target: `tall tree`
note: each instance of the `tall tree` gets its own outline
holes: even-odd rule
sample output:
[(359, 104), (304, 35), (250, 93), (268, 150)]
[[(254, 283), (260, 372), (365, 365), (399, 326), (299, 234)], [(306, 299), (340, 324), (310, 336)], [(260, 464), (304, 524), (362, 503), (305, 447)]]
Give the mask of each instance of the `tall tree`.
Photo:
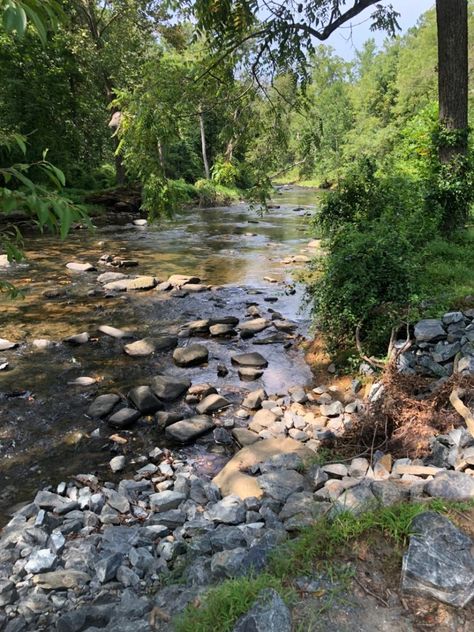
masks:
[[(468, 0), (436, 0), (438, 44), (438, 80), (439, 102), (439, 118), (441, 126), (448, 134), (441, 135), (440, 154), (440, 160), (445, 163), (449, 162), (458, 154), (465, 154), (467, 150), (468, 104)], [(454, 135), (450, 140), (449, 133)]]

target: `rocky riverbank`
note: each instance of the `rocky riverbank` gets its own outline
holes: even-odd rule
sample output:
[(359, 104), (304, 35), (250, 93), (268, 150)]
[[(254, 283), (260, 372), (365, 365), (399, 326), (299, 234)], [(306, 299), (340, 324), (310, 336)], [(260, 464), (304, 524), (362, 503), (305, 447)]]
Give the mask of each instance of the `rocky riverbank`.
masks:
[[(154, 414), (173, 439), (187, 443), (205, 432), (223, 446), (235, 441), (244, 446), (213, 479), (197, 473), (192, 460), (183, 460), (176, 451), (156, 447), (134, 459), (139, 467), (117, 482), (100, 480), (95, 474), (84, 474), (39, 491), (32, 501), (17, 511), (3, 531), (0, 541), (0, 628), (8, 632), (27, 630), (70, 632), (105, 630), (173, 630), (172, 618), (214, 584), (230, 578), (265, 570), (270, 555), (287, 539), (320, 519), (334, 519), (346, 511), (358, 516), (379, 506), (438, 498), (450, 501), (474, 500), (474, 438), (462, 424), (437, 442), (448, 447), (439, 465), (376, 452), (371, 460), (359, 456), (347, 462), (318, 463), (318, 451), (351, 424), (351, 419), (384, 393), (374, 385), (365, 401), (357, 396), (360, 384), (355, 380), (351, 392), (341, 393), (327, 386), (289, 388), (289, 393), (268, 394), (261, 387), (231, 401), (210, 384), (193, 384), (188, 380), (159, 374), (149, 383), (132, 390), (126, 403), (112, 393), (101, 395), (91, 403), (87, 412), (91, 418), (101, 418), (119, 434), (142, 414)], [(430, 596), (457, 607), (465, 607), (474, 597), (474, 561), (468, 537), (434, 512), (422, 514), (404, 561), (401, 586), (409, 593)], [(183, 328), (187, 335), (172, 342), (174, 362), (182, 367), (209, 361), (205, 344), (174, 345), (192, 335), (209, 336), (211, 327), (226, 325), (226, 335), (255, 335), (254, 327), (246, 328), (229, 319), (225, 322), (194, 321)], [(235, 630), (291, 630), (291, 613), (278, 596), (272, 592), (263, 594), (254, 611), (237, 623)], [(268, 363), (257, 351), (234, 357), (235, 366), (265, 371)], [(258, 320), (263, 332), (273, 323), (252, 310), (244, 324)], [(127, 467), (127, 456), (117, 455), (110, 462), (111, 473)], [(183, 400), (192, 410), (188, 416), (173, 412)]]

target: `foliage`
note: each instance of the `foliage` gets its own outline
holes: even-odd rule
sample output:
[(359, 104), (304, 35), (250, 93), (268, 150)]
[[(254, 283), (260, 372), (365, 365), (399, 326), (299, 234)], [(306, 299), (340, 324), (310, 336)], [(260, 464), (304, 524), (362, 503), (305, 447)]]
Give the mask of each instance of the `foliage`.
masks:
[(211, 171), (212, 175), (212, 179), (215, 183), (230, 187), (236, 186), (240, 174), (237, 166), (231, 162), (218, 158), (214, 164)]
[[(65, 177), (63, 172), (46, 159), (46, 151), (42, 159), (33, 163), (16, 162), (5, 167), (0, 167), (0, 211), (4, 217), (5, 227), (0, 233), (0, 245), (7, 255), (9, 261), (19, 261), (24, 257), (22, 246), (23, 242), (21, 233), (14, 222), (8, 222), (8, 217), (14, 213), (23, 213), (32, 220), (41, 232), (46, 230), (59, 233), (61, 238), (65, 238), (74, 222), (79, 221), (88, 224), (89, 220), (84, 209), (58, 193), (65, 186)], [(20, 135), (0, 133), (0, 156), (9, 154), (16, 148), (24, 155), (26, 154), (26, 138)], [(53, 190), (35, 180), (48, 179), (53, 186)], [(5, 285), (1, 284), (0, 289), (5, 289)], [(11, 291), (11, 285), (6, 290)]]

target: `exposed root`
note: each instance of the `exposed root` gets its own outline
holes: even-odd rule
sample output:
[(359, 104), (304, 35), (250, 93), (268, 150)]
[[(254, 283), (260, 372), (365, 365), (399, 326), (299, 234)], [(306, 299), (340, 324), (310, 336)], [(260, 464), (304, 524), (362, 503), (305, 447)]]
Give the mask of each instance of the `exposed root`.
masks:
[[(350, 445), (355, 454), (365, 451), (370, 455), (378, 448), (397, 457), (422, 458), (429, 454), (431, 439), (436, 435), (445, 433), (468, 422), (471, 418), (465, 415), (466, 410), (470, 413), (468, 406), (470, 401), (474, 401), (474, 379), (455, 375), (443, 382), (419, 376), (402, 376), (393, 365), (389, 365), (386, 370), (382, 379), (385, 389), (384, 397), (371, 405), (367, 413), (360, 415), (355, 421), (353, 429), (345, 434), (336, 447), (345, 451)], [(450, 399), (453, 392), (458, 394), (463, 391), (464, 405), (461, 401), (462, 413), (458, 403), (455, 410)]]

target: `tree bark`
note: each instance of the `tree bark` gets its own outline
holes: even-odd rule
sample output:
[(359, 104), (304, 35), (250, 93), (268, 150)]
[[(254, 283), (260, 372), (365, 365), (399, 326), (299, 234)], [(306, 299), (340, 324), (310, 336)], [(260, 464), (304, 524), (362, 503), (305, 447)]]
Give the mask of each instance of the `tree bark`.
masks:
[(457, 142), (441, 142), (439, 149), (439, 157), (442, 163), (448, 163), (457, 155), (466, 153), (467, 146), (468, 108), (468, 0), (436, 0), (438, 44), (438, 81), (439, 103), (439, 120), (443, 131), (457, 133)]
[(205, 133), (204, 118), (202, 110), (199, 110), (198, 116), (199, 116), (201, 143), (202, 155), (205, 173), (205, 177), (208, 181), (210, 178), (210, 172), (208, 160), (207, 155), (206, 138)]

